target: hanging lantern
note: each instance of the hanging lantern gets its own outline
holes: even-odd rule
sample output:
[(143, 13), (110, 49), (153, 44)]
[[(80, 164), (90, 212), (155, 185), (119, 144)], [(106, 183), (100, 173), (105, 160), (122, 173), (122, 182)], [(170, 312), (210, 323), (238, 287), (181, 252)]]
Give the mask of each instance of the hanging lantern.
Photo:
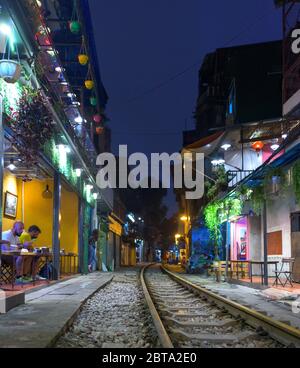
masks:
[(104, 129), (103, 127), (99, 126), (97, 126), (96, 129), (96, 134), (99, 135), (103, 133)]
[(254, 149), (257, 153), (258, 155), (263, 148), (264, 146), (264, 143), (261, 141), (257, 141), (255, 142), (251, 145), (252, 149)]
[(70, 31), (74, 34), (78, 34), (80, 32), (81, 28), (81, 26), (79, 22), (77, 21), (70, 21), (69, 23), (69, 27)]
[(95, 114), (93, 117), (94, 122), (98, 124), (100, 124), (102, 121), (102, 116), (99, 114)]
[(85, 80), (85, 85), (86, 89), (90, 90), (93, 89), (94, 85), (94, 84), (93, 80), (87, 79), (89, 80)]
[(90, 103), (92, 106), (96, 106), (97, 104), (97, 98), (93, 96), (91, 97), (90, 98)]
[(79, 54), (78, 57), (79, 63), (83, 66), (84, 66), (88, 63), (89, 59), (89, 57), (85, 54)]

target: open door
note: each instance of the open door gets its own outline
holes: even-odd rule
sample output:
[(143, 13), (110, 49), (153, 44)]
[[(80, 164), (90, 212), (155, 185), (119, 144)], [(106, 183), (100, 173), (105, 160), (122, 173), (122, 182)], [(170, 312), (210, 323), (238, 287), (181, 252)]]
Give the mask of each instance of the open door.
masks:
[(296, 212), (298, 213), (292, 213), (291, 216), (291, 257), (296, 259), (295, 260), (294, 270), (293, 277), (294, 281), (299, 282), (300, 282), (300, 212)]

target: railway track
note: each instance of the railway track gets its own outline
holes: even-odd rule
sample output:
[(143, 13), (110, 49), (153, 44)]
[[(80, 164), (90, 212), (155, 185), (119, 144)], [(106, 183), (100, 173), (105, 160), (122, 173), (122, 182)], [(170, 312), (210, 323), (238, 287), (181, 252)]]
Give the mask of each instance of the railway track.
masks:
[(283, 323), (277, 321), (267, 316), (193, 284), (180, 276), (162, 268), (158, 265), (151, 265), (143, 268), (141, 274), (141, 281), (146, 300), (150, 310), (162, 347), (169, 348), (212, 348), (216, 347), (233, 348), (245, 347), (250, 348), (267, 348), (300, 347), (300, 331)]

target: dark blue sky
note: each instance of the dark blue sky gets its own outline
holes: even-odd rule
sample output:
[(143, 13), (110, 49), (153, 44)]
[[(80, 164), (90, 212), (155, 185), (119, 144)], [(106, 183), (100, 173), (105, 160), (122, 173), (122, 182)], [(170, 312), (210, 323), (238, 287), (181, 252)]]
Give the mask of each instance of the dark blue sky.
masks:
[[(194, 127), (193, 116), (197, 96), (198, 72), (204, 55), (219, 47), (272, 40), (281, 38), (281, 12), (274, 7), (273, 0), (216, 0), (212, 1), (196, 0), (90, 0), (102, 76), (103, 81), (109, 96), (107, 114), (111, 120), (110, 124), (112, 129), (113, 149), (116, 153), (119, 144), (128, 144), (130, 152), (175, 152), (180, 149), (182, 140), (181, 132), (186, 127), (190, 129)], [(178, 78), (151, 93), (143, 93), (186, 69), (196, 63), (197, 65)]]

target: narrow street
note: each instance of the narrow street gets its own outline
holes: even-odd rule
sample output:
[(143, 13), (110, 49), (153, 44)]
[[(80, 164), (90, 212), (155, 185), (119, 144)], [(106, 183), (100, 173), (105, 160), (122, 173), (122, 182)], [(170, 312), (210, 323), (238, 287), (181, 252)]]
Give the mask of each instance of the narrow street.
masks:
[[(225, 361), (241, 364), (235, 357), (226, 359), (224, 350), (252, 349), (271, 351), (300, 348), (300, 0), (203, 1), (165, 0), (0, 0), (0, 358), (8, 355), (33, 364), (52, 363), (53, 368), (66, 357), (69, 365), (79, 364), (78, 354), (89, 365), (120, 365), (179, 364), (202, 365), (202, 354), (212, 352), (209, 362), (223, 365)], [(24, 355), (11, 353), (11, 348), (23, 348)], [(37, 359), (31, 349), (42, 350), (42, 359)], [(223, 349), (222, 354), (214, 354), (214, 348)]]

